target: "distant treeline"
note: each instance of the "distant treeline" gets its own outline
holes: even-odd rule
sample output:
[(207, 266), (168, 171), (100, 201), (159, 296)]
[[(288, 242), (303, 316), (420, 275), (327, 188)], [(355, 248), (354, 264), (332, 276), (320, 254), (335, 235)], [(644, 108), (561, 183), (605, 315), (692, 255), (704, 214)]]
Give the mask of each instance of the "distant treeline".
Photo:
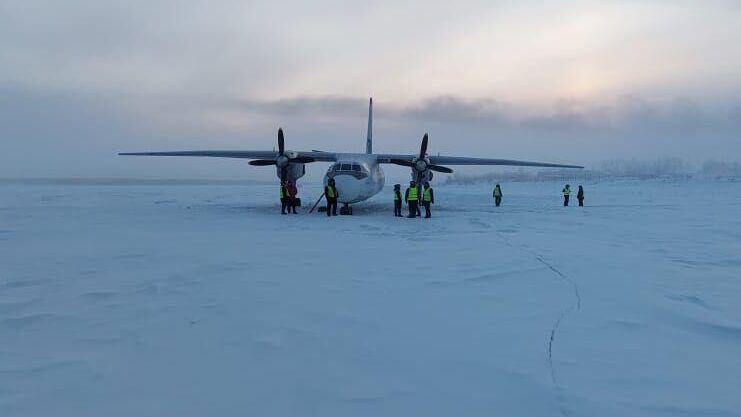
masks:
[(482, 182), (513, 181), (550, 181), (554, 180), (591, 182), (606, 179), (651, 179), (664, 178), (668, 179), (687, 178), (741, 178), (741, 165), (737, 162), (729, 162), (713, 160), (706, 161), (698, 166), (678, 158), (661, 158), (652, 161), (632, 160), (611, 160), (605, 161), (597, 168), (588, 168), (583, 170), (561, 169), (505, 168), (484, 174), (470, 176), (453, 174), (446, 179), (445, 184), (456, 184)]

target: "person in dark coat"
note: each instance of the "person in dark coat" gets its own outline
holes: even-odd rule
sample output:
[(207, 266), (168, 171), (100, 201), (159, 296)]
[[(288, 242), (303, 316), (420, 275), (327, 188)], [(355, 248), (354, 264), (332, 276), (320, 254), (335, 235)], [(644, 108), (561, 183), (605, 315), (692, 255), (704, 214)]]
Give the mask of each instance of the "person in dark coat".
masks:
[(423, 191), (421, 183), (417, 183), (416, 187), (417, 187), (418, 194), (418, 198), (416, 208), (416, 216), (421, 218), (422, 214), (422, 200), (423, 196), (422, 191)]
[(431, 204), (434, 204), (434, 190), (430, 186), (429, 182), (425, 182), (423, 191), (422, 196), (422, 200), (421, 202), (425, 209), (426, 215), (425, 213), (425, 218), (431, 218), (431, 212), (430, 210)]
[(564, 206), (568, 206), (569, 202), (569, 199), (571, 191), (570, 184), (566, 184), (562, 191), (564, 199), (563, 207)]
[(577, 194), (577, 198), (579, 206), (582, 207), (584, 206), (584, 191), (582, 185), (579, 185)]
[(393, 191), (394, 199), (394, 216), (396, 217), (400, 217), (403, 215), (401, 214), (402, 208), (402, 199), (400, 189), (400, 184), (395, 184), (394, 187)]
[(419, 208), (419, 190), (415, 181), (411, 181), (409, 186), (405, 192), (405, 200), (408, 206), (409, 215), (407, 216), (410, 218), (414, 218), (418, 216)]
[(336, 188), (335, 181), (332, 177), (328, 182), (328, 183), (324, 190), (327, 203), (327, 216), (337, 216), (337, 203), (339, 194)]
[(296, 210), (297, 202), (297, 188), (295, 184), (291, 181), (287, 181), (286, 185), (286, 189), (288, 196), (288, 208), (289, 213), (297, 214)]
[(501, 203), (503, 194), (501, 189), (500, 184), (496, 184), (496, 185), (493, 192), (493, 196), (495, 200), (495, 207), (499, 207)]

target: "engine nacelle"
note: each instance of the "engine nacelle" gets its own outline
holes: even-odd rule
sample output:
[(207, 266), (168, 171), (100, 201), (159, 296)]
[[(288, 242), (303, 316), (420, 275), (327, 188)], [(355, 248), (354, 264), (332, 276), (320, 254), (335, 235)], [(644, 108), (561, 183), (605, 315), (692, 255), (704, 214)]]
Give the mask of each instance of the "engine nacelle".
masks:
[[(286, 169), (286, 180), (294, 182), (305, 175), (305, 163), (289, 163)], [(276, 171), (277, 176), (280, 180), (281, 176), (281, 170), (282, 170), (279, 166)]]
[(411, 173), (411, 178), (418, 183), (421, 184), (432, 181), (433, 176), (433, 172), (428, 169), (421, 172), (416, 170), (417, 169), (412, 168)]

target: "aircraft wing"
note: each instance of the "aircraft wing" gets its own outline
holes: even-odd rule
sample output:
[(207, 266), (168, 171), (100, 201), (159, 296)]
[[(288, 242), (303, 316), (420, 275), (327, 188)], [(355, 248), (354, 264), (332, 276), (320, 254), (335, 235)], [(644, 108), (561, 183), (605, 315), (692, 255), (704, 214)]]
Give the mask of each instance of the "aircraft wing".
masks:
[[(546, 167), (557, 168), (583, 168), (583, 166), (560, 164), (504, 159), (477, 158), (467, 157), (441, 156), (428, 156), (431, 164), (436, 165), (491, 165), (514, 166)], [(378, 154), (377, 158), (379, 163), (394, 163), (393, 160), (403, 160), (410, 161), (419, 155), (389, 154)]]
[[(126, 152), (120, 153), (117, 155), (134, 156), (186, 156), (227, 158), (250, 159), (275, 159), (280, 154), (276, 151), (251, 151), (247, 150), (243, 151), (229, 150), (197, 150), (195, 151), (179, 151), (157, 152)], [(298, 157), (325, 162), (334, 162), (336, 159), (336, 153), (310, 151), (312, 152), (296, 152), (286, 151), (292, 153), (292, 158)]]
[(585, 168), (582, 166), (561, 164), (537, 162), (525, 161), (520, 160), (498, 159), (462, 157), (440, 156), (429, 156), (430, 162), (436, 165), (493, 165), (516, 166), (544, 167), (561, 168)]

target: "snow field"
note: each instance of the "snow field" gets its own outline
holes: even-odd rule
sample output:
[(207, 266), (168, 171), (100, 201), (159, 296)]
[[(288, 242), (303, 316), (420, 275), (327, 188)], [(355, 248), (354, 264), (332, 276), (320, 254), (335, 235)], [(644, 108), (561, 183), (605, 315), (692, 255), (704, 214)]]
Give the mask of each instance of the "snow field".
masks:
[[(355, 205), (355, 216), (328, 219), (324, 214), (280, 216), (275, 186), (137, 186), (3, 185), (0, 189), (0, 416), (108, 416), (463, 415), (592, 416), (741, 415), (741, 308), (738, 302), (741, 286), (741, 188), (737, 182), (615, 181), (585, 185), (587, 207), (560, 207), (560, 183), (503, 183), (504, 205), (494, 209), (489, 185), (437, 186), (433, 219), (394, 219), (388, 190), (366, 203)], [(305, 204), (319, 196), (319, 186), (301, 186)]]

